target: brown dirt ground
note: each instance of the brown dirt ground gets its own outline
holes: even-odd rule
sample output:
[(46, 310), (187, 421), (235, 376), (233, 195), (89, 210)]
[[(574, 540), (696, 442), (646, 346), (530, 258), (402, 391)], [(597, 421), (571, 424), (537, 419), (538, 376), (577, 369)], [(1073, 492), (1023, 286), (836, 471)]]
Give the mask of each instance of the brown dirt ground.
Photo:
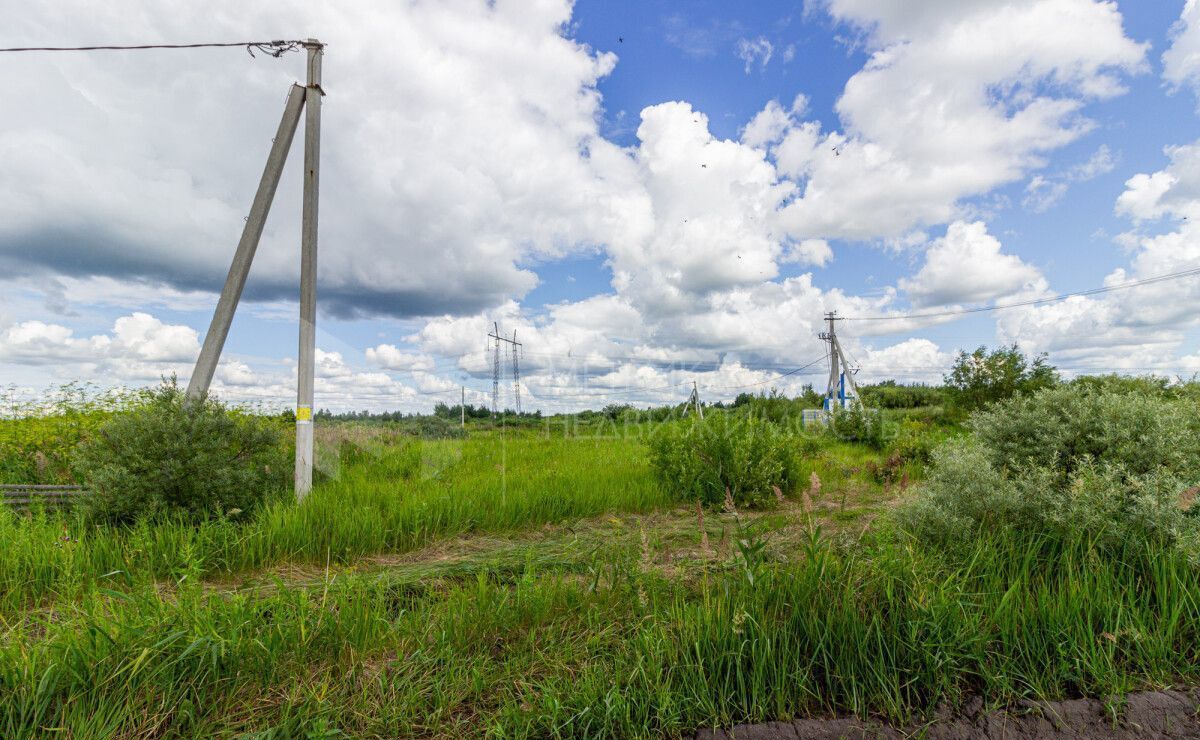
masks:
[(1149, 691), (1130, 694), (1115, 706), (1095, 699), (1080, 699), (1057, 702), (1027, 702), (1005, 710), (983, 711), (983, 701), (977, 698), (958, 713), (944, 713), (925, 724), (900, 728), (857, 718), (808, 719), (738, 726), (728, 729), (701, 729), (696, 736), (697, 740), (859, 740), (922, 738), (928, 740), (992, 740), (1026, 738), (1041, 740), (1075, 738), (1117, 739), (1174, 738), (1200, 738), (1200, 688), (1187, 691)]

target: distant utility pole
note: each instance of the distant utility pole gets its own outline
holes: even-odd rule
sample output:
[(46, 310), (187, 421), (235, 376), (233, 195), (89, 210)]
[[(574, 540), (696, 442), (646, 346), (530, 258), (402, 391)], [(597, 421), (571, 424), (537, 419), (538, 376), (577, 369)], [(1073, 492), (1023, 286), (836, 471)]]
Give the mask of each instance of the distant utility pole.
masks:
[(465, 430), (465, 386), (461, 386), (461, 399), (460, 403), (461, 427)]
[(515, 329), (512, 340), (501, 335), (498, 327), (498, 323), (494, 321), (494, 331), (488, 335), (494, 342), (493, 383), (493, 391), (492, 410), (494, 414), (499, 412), (499, 386), (501, 375), (500, 348), (502, 342), (506, 343), (506, 355), (508, 347), (511, 347), (513, 354), (513, 367), (515, 390), (515, 401), (516, 411), (520, 414), (519, 375), (519, 367), (517, 359), (517, 354), (522, 345), (516, 339), (516, 333)]
[(307, 80), (305, 100), (305, 169), (303, 189), (301, 263), (300, 316), (296, 425), (295, 492), (298, 500), (302, 500), (312, 489), (313, 431), (312, 409), (314, 397), (316, 296), (321, 105), (322, 101), (322, 70), (323, 44), (314, 39), (307, 39), (304, 44), (307, 51)]
[(836, 334), (835, 323), (839, 319), (835, 311), (824, 314), (828, 324), (828, 330), (819, 334), (820, 338), (829, 344), (830, 372), (824, 403), (824, 409), (829, 412), (836, 406), (840, 408), (847, 408), (859, 401), (858, 390), (853, 376), (855, 371), (846, 360), (841, 346)]
[(703, 420), (703, 409), (698, 392), (698, 387), (696, 381), (693, 381), (693, 389), (689, 399), (688, 403), (693, 409), (699, 418)]

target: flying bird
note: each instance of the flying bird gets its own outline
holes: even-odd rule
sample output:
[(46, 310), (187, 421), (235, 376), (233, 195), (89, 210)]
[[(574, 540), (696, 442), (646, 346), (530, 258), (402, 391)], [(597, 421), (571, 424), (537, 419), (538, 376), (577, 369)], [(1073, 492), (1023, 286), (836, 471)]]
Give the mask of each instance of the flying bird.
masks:
[(623, 37), (618, 37), (618, 39), (619, 43), (623, 43), (624, 41)]

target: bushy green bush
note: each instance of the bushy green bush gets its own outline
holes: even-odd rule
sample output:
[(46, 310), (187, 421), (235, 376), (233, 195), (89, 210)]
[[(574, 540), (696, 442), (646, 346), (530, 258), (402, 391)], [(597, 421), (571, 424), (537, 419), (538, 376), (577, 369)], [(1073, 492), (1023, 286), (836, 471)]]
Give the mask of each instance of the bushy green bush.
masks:
[(723, 413), (711, 413), (704, 419), (693, 418), (662, 424), (649, 439), (651, 462), (661, 483), (683, 500), (698, 500), (709, 505), (721, 504), (728, 490), (737, 506), (753, 508), (775, 502), (774, 487), (788, 493), (795, 482), (797, 457), (802, 445), (795, 436), (766, 420), (753, 416), (735, 416)]
[(1200, 477), (1200, 421), (1195, 404), (1180, 402), (1142, 390), (1111, 390), (1086, 384), (1072, 385), (1049, 389), (1028, 397), (1017, 397), (994, 408), (976, 413), (966, 424), (987, 451), (992, 464), (1005, 471), (1016, 471), (1030, 466), (1056, 469), (1064, 481), (1085, 462), (1116, 468), (1133, 477), (1163, 470), (1190, 479)]
[(893, 379), (876, 384), (860, 386), (859, 391), (860, 397), (865, 405), (872, 408), (889, 409), (906, 409), (937, 406), (944, 404), (946, 400), (946, 391), (944, 387), (921, 384), (906, 385), (896, 383)]
[(890, 419), (894, 433), (888, 441), (888, 451), (904, 460), (923, 466), (929, 464), (932, 460), (934, 450), (949, 438), (950, 433), (928, 421), (911, 418)]
[(740, 393), (730, 406), (736, 414), (759, 417), (792, 430), (802, 429), (803, 410), (822, 407), (823, 398), (813, 390), (812, 386), (806, 384), (800, 395), (790, 398), (775, 389), (760, 394)]
[(1064, 538), (1083, 537), (1111, 545), (1153, 539), (1182, 546), (1194, 556), (1200, 555), (1200, 507), (1194, 503), (1200, 478), (1200, 430), (1193, 404), (1136, 389), (1111, 390), (1086, 384), (1055, 387), (1027, 397), (1017, 397), (974, 415), (968, 425), (973, 434), (937, 449), (918, 499), (899, 513), (904, 526), (920, 538), (944, 545), (962, 544), (983, 530), (1012, 529)]
[(120, 523), (174, 516), (195, 520), (212, 516), (245, 514), (257, 507), (271, 491), (284, 487), (290, 477), (289, 452), (278, 421), (232, 410), (212, 398), (190, 403), (173, 380), (145, 392), (128, 408), (117, 413), (78, 447), (73, 464), (92, 494), (84, 500), (84, 513), (93, 520)]
[(422, 416), (407, 420), (402, 423), (396, 423), (396, 428), (411, 435), (415, 435), (422, 439), (464, 439), (467, 435), (457, 419), (450, 421), (436, 417)]
[(885, 445), (885, 420), (881, 410), (868, 408), (860, 404), (855, 404), (847, 408), (835, 407), (828, 416), (827, 432), (842, 441), (863, 443), (876, 449), (883, 449)]
[(1190, 384), (1186, 383), (1173, 384), (1168, 378), (1157, 376), (1132, 376), (1112, 374), (1103, 375), (1084, 375), (1072, 380), (1070, 385), (1084, 387), (1092, 391), (1108, 391), (1126, 393), (1139, 393), (1143, 395), (1167, 398), (1180, 397), (1180, 391)]

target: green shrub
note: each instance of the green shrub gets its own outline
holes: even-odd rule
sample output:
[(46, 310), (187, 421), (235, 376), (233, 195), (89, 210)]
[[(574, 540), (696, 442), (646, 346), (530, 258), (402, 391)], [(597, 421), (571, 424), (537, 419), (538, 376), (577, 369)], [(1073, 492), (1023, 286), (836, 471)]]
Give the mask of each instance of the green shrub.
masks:
[(1193, 557), (1200, 555), (1200, 508), (1194, 502), (1200, 477), (1200, 433), (1192, 404), (1147, 393), (1145, 389), (1123, 392), (1082, 384), (1052, 388), (1028, 397), (1017, 397), (974, 415), (968, 423), (973, 435), (938, 448), (918, 498), (899, 514), (907, 530), (925, 540), (947, 546), (962, 545), (983, 530), (1008, 529), (1047, 535), (1060, 539), (1082, 537), (1113, 546), (1150, 539), (1181, 546)]
[(468, 436), (457, 419), (450, 421), (436, 417), (422, 416), (397, 425), (397, 428), (409, 434), (413, 434), (422, 439), (460, 439)]
[(197, 521), (215, 515), (233, 515), (253, 511), (273, 489), (282, 488), (289, 477), (289, 455), (277, 421), (232, 410), (212, 398), (190, 403), (173, 380), (146, 392), (131, 407), (117, 413), (78, 448), (73, 464), (92, 494), (84, 502), (84, 512), (91, 520), (118, 523), (175, 516)]
[(792, 430), (801, 429), (804, 409), (820, 408), (824, 400), (814, 392), (811, 385), (804, 385), (801, 395), (791, 399), (775, 389), (760, 394), (742, 393), (737, 396), (731, 406), (735, 413), (765, 419)]
[(1064, 481), (1086, 461), (1116, 468), (1133, 477), (1163, 470), (1191, 480), (1200, 477), (1200, 422), (1195, 404), (1175, 401), (1143, 390), (1111, 390), (1086, 384), (1072, 384), (1017, 398), (974, 415), (966, 424), (985, 448), (993, 465), (1007, 473), (1032, 466), (1057, 469)]
[(827, 428), (828, 433), (843, 441), (863, 443), (876, 449), (882, 449), (885, 445), (884, 415), (877, 409), (866, 408), (858, 403), (846, 408), (835, 407), (830, 413)]
[(649, 439), (651, 462), (662, 485), (683, 500), (699, 500), (708, 505), (721, 504), (728, 490), (737, 506), (753, 508), (775, 502), (774, 487), (788, 493), (795, 481), (796, 459), (801, 443), (792, 435), (766, 420), (753, 416), (736, 416), (711, 412), (705, 419), (694, 418), (662, 424)]
[(1127, 393), (1139, 393), (1143, 395), (1167, 398), (1180, 396), (1180, 392), (1187, 384), (1173, 385), (1168, 378), (1155, 376), (1131, 376), (1111, 374), (1104, 375), (1087, 375), (1081, 376), (1071, 381), (1070, 385), (1084, 387), (1091, 391), (1107, 391)]
[(921, 384), (904, 385), (889, 380), (877, 384), (861, 386), (859, 390), (862, 402), (870, 408), (891, 409), (908, 409), (943, 405), (946, 400), (946, 391), (944, 387)]
[(922, 466), (929, 464), (932, 460), (934, 450), (949, 437), (949, 433), (928, 422), (911, 418), (902, 418), (897, 421), (893, 421), (895, 433), (888, 445), (888, 450), (906, 461), (910, 461)]

